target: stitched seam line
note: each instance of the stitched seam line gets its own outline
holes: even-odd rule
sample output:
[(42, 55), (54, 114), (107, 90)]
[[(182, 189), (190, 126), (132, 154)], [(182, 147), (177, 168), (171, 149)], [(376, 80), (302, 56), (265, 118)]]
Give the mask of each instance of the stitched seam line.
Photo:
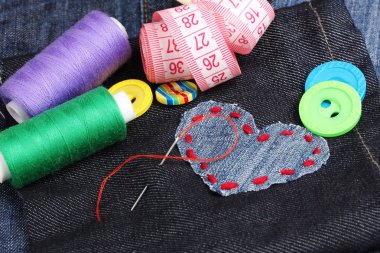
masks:
[(334, 60), (334, 56), (331, 49), (327, 35), (327, 34), (323, 26), (321, 17), (320, 17), (319, 13), (318, 13), (316, 8), (312, 5), (311, 1), (309, 1), (309, 5), (311, 9), (314, 13), (316, 17), (318, 22), (318, 26), (319, 26), (324, 37), (325, 42), (327, 46), (331, 60)]
[[(327, 46), (331, 60), (334, 60), (334, 56), (331, 49), (327, 34), (323, 26), (322, 20), (316, 8), (312, 5), (311, 1), (309, 1), (309, 5), (312, 10), (315, 14), (318, 22), (318, 26), (319, 26), (324, 37), (325, 42)], [(377, 168), (380, 172), (380, 165), (375, 159), (368, 145), (366, 144), (364, 139), (360, 133), (357, 127), (355, 127), (355, 130), (358, 135), (360, 140), (366, 151), (369, 157), (369, 158), (372, 162)]]
[(369, 148), (366, 144), (362, 136), (358, 130), (358, 128), (355, 128), (355, 130), (357, 133), (362, 144), (366, 150), (368, 154), (370, 159), (375, 166), (376, 166), (379, 171), (380, 169), (380, 164), (377, 162), (372, 154), (372, 153)]
[(145, 19), (145, 23), (148, 23), (148, 7), (147, 0), (144, 0), (144, 11)]

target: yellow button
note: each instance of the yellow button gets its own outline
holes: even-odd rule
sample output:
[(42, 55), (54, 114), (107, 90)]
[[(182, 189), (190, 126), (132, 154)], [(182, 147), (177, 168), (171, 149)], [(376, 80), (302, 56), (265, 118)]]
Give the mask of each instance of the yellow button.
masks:
[(124, 91), (128, 96), (131, 101), (137, 117), (139, 117), (145, 113), (150, 107), (153, 101), (153, 95), (150, 86), (146, 83), (140, 80), (134, 79), (130, 79), (118, 83), (112, 86), (109, 90), (110, 94), (115, 94), (119, 92)]

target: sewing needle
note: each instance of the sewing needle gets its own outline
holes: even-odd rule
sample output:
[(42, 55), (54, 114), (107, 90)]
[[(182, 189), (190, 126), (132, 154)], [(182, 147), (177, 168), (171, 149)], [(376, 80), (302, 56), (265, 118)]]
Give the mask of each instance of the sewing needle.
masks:
[(148, 187), (148, 185), (146, 185), (146, 186), (140, 194), (136, 201), (135, 202), (131, 209), (131, 211), (133, 211), (139, 202), (146, 191)]
[[(132, 212), (137, 205), (146, 191), (148, 187), (148, 185), (147, 185), (140, 194), (133, 206), (132, 206), (131, 210)], [(165, 156), (168, 157), (171, 152), (179, 140), (179, 137), (177, 137), (174, 142), (169, 149)], [(158, 166), (162, 166), (166, 159), (165, 157)]]
[(165, 156), (166, 156), (161, 162), (159, 165), (160, 166), (162, 166), (165, 161), (166, 161), (166, 157), (169, 156), (169, 155), (179, 140), (179, 137), (177, 137), (174, 142), (171, 146), (169, 150), (168, 151)]

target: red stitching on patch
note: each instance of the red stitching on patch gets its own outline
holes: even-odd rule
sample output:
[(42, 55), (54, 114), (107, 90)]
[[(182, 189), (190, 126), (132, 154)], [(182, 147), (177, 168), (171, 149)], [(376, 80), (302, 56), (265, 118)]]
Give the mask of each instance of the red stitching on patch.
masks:
[(317, 147), (316, 147), (313, 152), (314, 155), (319, 155), (321, 152), (321, 150)]
[(218, 106), (211, 108), (210, 111), (212, 113), (218, 113), (222, 111), (222, 108)]
[(305, 135), (304, 137), (306, 141), (310, 143), (311, 141), (312, 143), (313, 139), (310, 135)]
[(194, 150), (190, 149), (189, 148), (186, 152), (188, 158), (190, 158), (195, 159), (196, 157), (195, 152), (194, 154)]
[(295, 171), (291, 169), (286, 168), (288, 169), (283, 169), (279, 172), (283, 175), (294, 175), (295, 173)]
[(192, 137), (189, 133), (188, 135), (186, 135), (185, 139), (187, 143), (191, 143), (192, 141)]
[(257, 185), (263, 184), (264, 183), (268, 180), (268, 176), (262, 176), (257, 178), (256, 178), (252, 180), (253, 183)]
[(303, 163), (304, 167), (308, 167), (314, 165), (315, 163), (315, 161), (313, 160), (308, 160)]
[(227, 183), (223, 183), (221, 186), (221, 189), (224, 190), (231, 190), (238, 187), (238, 183), (234, 182), (225, 182)]
[(243, 131), (247, 134), (253, 134), (253, 130), (251, 126), (247, 124), (244, 124), (243, 127)]
[(202, 119), (203, 117), (203, 115), (199, 114), (201, 115), (198, 115), (192, 118), (192, 121), (195, 122)]
[(231, 112), (230, 115), (232, 118), (240, 118), (241, 116), (241, 114), (237, 112)]
[(281, 136), (282, 135), (288, 136), (293, 135), (293, 132), (288, 130), (284, 130), (286, 131), (281, 132)]
[(263, 134), (259, 136), (257, 140), (259, 141), (257, 142), (262, 142), (266, 141), (270, 138), (270, 134)]
[(217, 183), (217, 180), (214, 175), (208, 174), (207, 176), (210, 183), (214, 184)]
[(203, 170), (207, 170), (208, 169), (208, 165), (205, 163), (201, 163), (200, 166)]

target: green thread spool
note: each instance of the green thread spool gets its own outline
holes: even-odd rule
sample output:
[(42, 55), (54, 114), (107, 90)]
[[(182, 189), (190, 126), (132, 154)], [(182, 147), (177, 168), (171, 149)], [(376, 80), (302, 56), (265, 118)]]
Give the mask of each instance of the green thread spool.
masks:
[(13, 187), (21, 188), (49, 174), (53, 173), (102, 149), (126, 138), (126, 118), (131, 119), (134, 114), (132, 104), (125, 93), (119, 93), (113, 96), (104, 88), (100, 87), (46, 112), (26, 122), (8, 129), (0, 133), (0, 180), (9, 179)]

